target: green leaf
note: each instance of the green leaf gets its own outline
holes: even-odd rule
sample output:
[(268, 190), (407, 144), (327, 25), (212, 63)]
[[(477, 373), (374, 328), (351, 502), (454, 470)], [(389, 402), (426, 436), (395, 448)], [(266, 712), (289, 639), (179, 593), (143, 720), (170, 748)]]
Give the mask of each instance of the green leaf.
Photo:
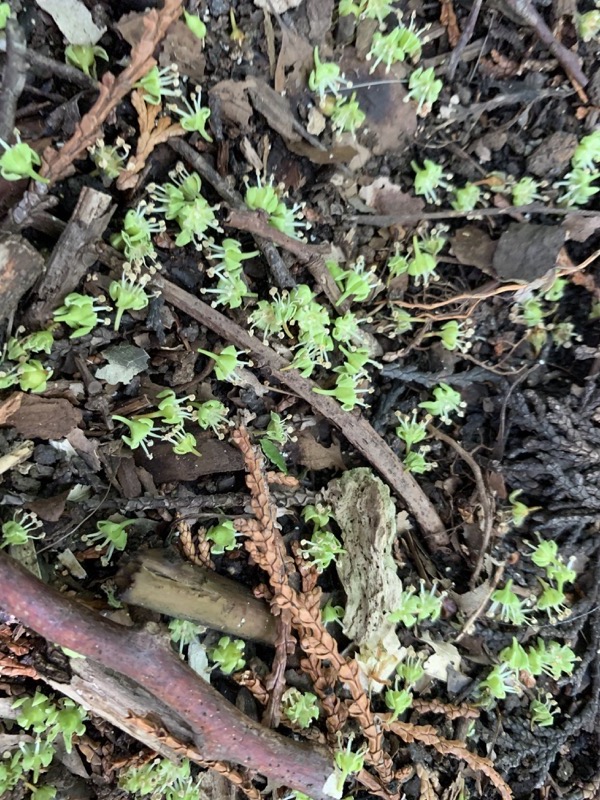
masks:
[(283, 456), (279, 449), (275, 445), (274, 443), (269, 440), (263, 438), (260, 442), (260, 445), (264, 455), (271, 463), (275, 465), (280, 472), (287, 475), (288, 473), (287, 467)]

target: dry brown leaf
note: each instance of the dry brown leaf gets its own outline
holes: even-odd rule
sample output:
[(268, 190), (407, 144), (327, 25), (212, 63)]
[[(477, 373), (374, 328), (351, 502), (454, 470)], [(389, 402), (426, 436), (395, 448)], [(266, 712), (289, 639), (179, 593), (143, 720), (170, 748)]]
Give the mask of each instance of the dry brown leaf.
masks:
[(167, 442), (158, 442), (152, 449), (153, 459), (148, 459), (139, 448), (136, 452), (136, 463), (144, 467), (152, 476), (156, 483), (164, 483), (174, 481), (195, 481), (201, 476), (222, 473), (236, 472), (243, 469), (243, 461), (237, 449), (208, 433), (195, 432), (200, 458), (192, 454), (178, 455), (174, 453), (171, 445)]
[(131, 101), (138, 115), (139, 133), (135, 155), (130, 158), (125, 168), (120, 174), (116, 183), (118, 189), (122, 191), (135, 188), (139, 179), (138, 175), (144, 167), (149, 156), (158, 145), (185, 133), (184, 129), (177, 123), (172, 123), (170, 116), (157, 117), (162, 109), (160, 105), (146, 104), (141, 90), (134, 90), (131, 95)]
[(378, 214), (387, 215), (397, 214), (401, 216), (407, 214), (419, 213), (424, 210), (425, 205), (422, 199), (403, 191), (401, 187), (391, 182), (388, 177), (382, 176), (374, 180), (369, 184), (360, 189), (359, 196), (367, 205), (375, 210)]
[(332, 27), (332, 20), (334, 9), (334, 0), (307, 0), (306, 7), (310, 31), (310, 40), (317, 45), (321, 43)]
[(306, 90), (308, 76), (313, 67), (314, 61), (313, 48), (307, 39), (296, 33), (286, 26), (282, 26), (281, 31), (282, 40), (275, 71), (274, 82), (274, 88), (276, 92), (285, 94), (292, 97)]
[(178, 19), (171, 26), (163, 41), (159, 61), (160, 66), (170, 67), (173, 63), (177, 66), (180, 74), (187, 76), (192, 84), (202, 85), (204, 81), (206, 61), (200, 40), (188, 27), (182, 19)]
[(457, 44), (461, 35), (453, 5), (452, 0), (442, 0), (440, 18), (441, 23), (446, 29), (450, 45), (454, 48)]
[(388, 74), (381, 65), (373, 73), (369, 73), (364, 61), (357, 58), (352, 48), (347, 47), (340, 64), (346, 77), (359, 87), (356, 91), (358, 101), (367, 118), (363, 126), (369, 133), (364, 136), (358, 135), (370, 148), (374, 155), (403, 151), (414, 136), (417, 128), (416, 104), (406, 101), (407, 95), (406, 83), (407, 69), (403, 64), (394, 64)]
[(209, 90), (209, 95), (213, 96), (218, 99), (222, 119), (239, 127), (240, 132), (246, 134), (251, 132), (250, 120), (254, 112), (248, 98), (248, 83), (228, 79), (219, 82)]
[(492, 240), (485, 230), (474, 225), (467, 225), (457, 230), (451, 241), (451, 248), (454, 255), (461, 264), (477, 267), (487, 274), (496, 276), (492, 267), (494, 253), (497, 246), (497, 241)]
[(330, 447), (326, 447), (318, 442), (309, 431), (303, 431), (298, 434), (298, 445), (300, 452), (298, 462), (310, 470), (318, 471), (325, 469), (338, 469), (344, 471), (346, 468), (342, 455), (339, 441), (334, 441)]
[(67, 400), (62, 398), (48, 398), (22, 393), (14, 393), (0, 407), (0, 424), (16, 428), (20, 434), (27, 438), (38, 438), (48, 440), (58, 440), (66, 437), (69, 432), (80, 425), (83, 417), (82, 412)]

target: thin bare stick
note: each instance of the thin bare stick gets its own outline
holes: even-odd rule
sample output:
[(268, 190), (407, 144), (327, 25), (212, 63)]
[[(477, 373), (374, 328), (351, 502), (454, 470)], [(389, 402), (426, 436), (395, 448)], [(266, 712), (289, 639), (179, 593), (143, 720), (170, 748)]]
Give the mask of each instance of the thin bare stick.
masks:
[(559, 216), (574, 215), (584, 217), (600, 217), (600, 212), (592, 210), (567, 208), (550, 207), (543, 204), (530, 204), (521, 206), (510, 206), (503, 208), (484, 208), (467, 211), (446, 210), (442, 211), (389, 215), (376, 215), (368, 214), (351, 216), (346, 219), (349, 223), (360, 225), (368, 225), (376, 227), (387, 227), (394, 225), (417, 223), (424, 220), (463, 219), (461, 218), (474, 219), (507, 215), (519, 213), (528, 214), (543, 214)]
[(195, 744), (206, 760), (224, 760), (247, 766), (275, 781), (305, 793), (317, 800), (328, 798), (322, 788), (334, 768), (329, 752), (315, 746), (296, 742), (266, 729), (242, 714), (209, 684), (204, 681), (170, 650), (160, 644), (156, 637), (144, 630), (133, 630), (115, 624), (43, 583), (5, 553), (0, 551), (0, 607), (49, 641), (73, 650), (134, 681), (164, 703), (192, 729)]
[(14, 127), (18, 100), (25, 86), (27, 74), (27, 52), (25, 34), (15, 18), (11, 17), (7, 22), (6, 29), (6, 48), (7, 56), (2, 78), (2, 84), (0, 88), (0, 139), (9, 142), (12, 136)]
[(483, 514), (482, 539), (475, 567), (470, 582), (471, 587), (475, 585), (482, 569), (484, 557), (490, 543), (493, 527), (495, 507), (490, 494), (486, 487), (482, 471), (473, 457), (459, 444), (454, 439), (430, 424), (427, 428), (435, 438), (448, 444), (468, 465), (473, 473)]
[(382, 476), (401, 499), (419, 524), (428, 549), (433, 553), (450, 547), (449, 537), (433, 505), (412, 475), (404, 470), (401, 461), (362, 415), (343, 411), (340, 405), (333, 398), (314, 393), (315, 383), (302, 377), (296, 369), (291, 369), (289, 363), (265, 344), (219, 312), (179, 287), (157, 275), (153, 283), (159, 288), (165, 300), (214, 331), (227, 342), (252, 353), (259, 365), (269, 368), (274, 378), (308, 403), (319, 413), (339, 429), (346, 438)]
[(451, 54), (446, 71), (447, 78), (451, 81), (454, 77), (455, 72), (464, 50), (473, 35), (482, 4), (482, 0), (475, 0), (472, 6), (463, 31), (458, 41)]
[(526, 23), (534, 29), (537, 36), (548, 48), (564, 68), (571, 81), (576, 81), (582, 88), (587, 85), (588, 79), (582, 70), (577, 56), (558, 41), (530, 0), (505, 0), (508, 7), (524, 19)]
[[(215, 190), (231, 209), (248, 210), (241, 195), (241, 194), (224, 179), (219, 174), (206, 159), (186, 142), (181, 139), (175, 139), (169, 143), (172, 149), (179, 155), (187, 161), (202, 178), (212, 185)], [(265, 238), (252, 231), (255, 243), (264, 256), (268, 264), (274, 284), (281, 289), (294, 287), (296, 282), (290, 271), (275, 247), (273, 237)]]

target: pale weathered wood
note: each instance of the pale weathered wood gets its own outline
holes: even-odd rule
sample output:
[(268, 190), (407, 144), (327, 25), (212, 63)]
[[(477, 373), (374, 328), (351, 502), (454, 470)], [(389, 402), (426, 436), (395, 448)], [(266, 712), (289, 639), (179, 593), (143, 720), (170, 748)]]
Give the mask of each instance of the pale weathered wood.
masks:
[(250, 591), (238, 583), (211, 571), (173, 558), (169, 550), (154, 550), (138, 553), (118, 575), (116, 581), (121, 590), (118, 597), (126, 603), (143, 607), (172, 617), (188, 619), (208, 627), (231, 635), (272, 644), (276, 642), (276, 624), (268, 606), (254, 597)]

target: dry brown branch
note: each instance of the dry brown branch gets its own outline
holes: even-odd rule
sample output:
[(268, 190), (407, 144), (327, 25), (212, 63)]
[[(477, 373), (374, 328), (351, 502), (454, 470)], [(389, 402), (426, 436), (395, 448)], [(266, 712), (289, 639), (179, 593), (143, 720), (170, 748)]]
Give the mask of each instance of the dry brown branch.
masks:
[(143, 22), (144, 30), (139, 42), (131, 51), (131, 59), (129, 65), (116, 77), (110, 72), (105, 73), (99, 88), (99, 96), (92, 107), (81, 120), (72, 136), (60, 150), (49, 150), (45, 153), (41, 174), (53, 183), (67, 176), (73, 168), (74, 161), (93, 145), (98, 137), (101, 127), (111, 113), (127, 95), (135, 83), (143, 77), (156, 63), (153, 54), (170, 26), (181, 14), (182, 0), (164, 0), (164, 7), (159, 10), (153, 9), (144, 16)]
[(179, 537), (179, 543), (182, 553), (192, 564), (212, 570), (215, 566), (212, 560), (210, 550), (210, 544), (204, 536), (205, 528), (200, 528), (195, 539), (192, 530), (191, 525), (178, 513), (174, 528), (178, 531)]
[(389, 715), (385, 725), (407, 743), (418, 741), (434, 748), (443, 755), (451, 755), (467, 763), (473, 770), (481, 772), (486, 775), (497, 789), (503, 800), (512, 800), (512, 793), (510, 788), (503, 779), (495, 770), (490, 760), (473, 753), (467, 749), (463, 742), (440, 738), (434, 727), (426, 725), (419, 726), (401, 722), (390, 722)]
[(347, 711), (359, 722), (368, 745), (369, 761), (377, 771), (384, 782), (389, 782), (393, 775), (391, 758), (383, 751), (383, 733), (372, 712), (369, 699), (360, 682), (358, 664), (354, 661), (348, 661), (340, 654), (336, 640), (329, 633), (322, 622), (320, 611), (320, 589), (316, 588), (309, 594), (297, 592), (288, 582), (288, 568), (290, 563), (277, 523), (277, 509), (271, 501), (262, 456), (252, 444), (245, 428), (240, 426), (232, 432), (232, 439), (243, 454), (247, 472), (246, 482), (251, 495), (251, 506), (258, 525), (243, 525), (243, 532), (251, 537), (245, 541), (246, 549), (257, 565), (267, 573), (273, 594), (272, 607), (280, 613), (287, 612), (300, 637), (300, 644), (305, 652), (329, 663), (339, 679), (350, 691), (352, 699)]
[(412, 708), (420, 714), (431, 713), (436, 713), (444, 715), (447, 719), (452, 720), (463, 718), (466, 719), (474, 719), (480, 717), (480, 709), (466, 703), (463, 703), (457, 706), (439, 701), (435, 699), (428, 700), (415, 698), (412, 703)]
[(230, 343), (241, 349), (251, 352), (256, 362), (269, 368), (274, 378), (312, 405), (315, 410), (335, 425), (347, 439), (382, 476), (401, 499), (420, 526), (426, 546), (433, 553), (450, 546), (449, 537), (434, 507), (412, 475), (404, 470), (401, 461), (362, 415), (345, 412), (333, 398), (313, 393), (314, 383), (302, 377), (296, 369), (290, 369), (287, 361), (241, 327), (210, 306), (174, 284), (157, 275), (153, 283), (161, 290), (164, 299), (206, 326)]
[(150, 155), (159, 144), (167, 142), (171, 138), (185, 134), (184, 130), (178, 123), (172, 123), (169, 116), (158, 117), (158, 113), (162, 110), (160, 105), (149, 104), (145, 102), (143, 92), (135, 89), (130, 98), (138, 116), (139, 133), (135, 155), (130, 158), (125, 168), (119, 176), (116, 182), (117, 189), (122, 190), (134, 189), (139, 180), (138, 176)]
[(251, 764), (256, 771), (282, 784), (301, 791), (318, 800), (327, 798), (322, 789), (332, 770), (331, 755), (312, 745), (304, 745), (283, 737), (245, 717), (209, 684), (202, 680), (168, 648), (160, 645), (155, 636), (146, 631), (121, 627), (47, 586), (24, 569), (4, 552), (0, 552), (0, 607), (48, 640), (75, 651), (136, 682), (165, 705), (190, 728), (196, 746), (207, 760), (227, 761), (243, 765)]
[(477, 492), (482, 511), (483, 517), (481, 528), (482, 537), (474, 570), (470, 580), (471, 587), (475, 586), (483, 567), (484, 561), (491, 539), (495, 513), (495, 504), (491, 492), (487, 489), (481, 469), (473, 457), (457, 442), (451, 437), (439, 430), (431, 424), (427, 428), (435, 438), (448, 444), (469, 466), (473, 474), (477, 488)]

